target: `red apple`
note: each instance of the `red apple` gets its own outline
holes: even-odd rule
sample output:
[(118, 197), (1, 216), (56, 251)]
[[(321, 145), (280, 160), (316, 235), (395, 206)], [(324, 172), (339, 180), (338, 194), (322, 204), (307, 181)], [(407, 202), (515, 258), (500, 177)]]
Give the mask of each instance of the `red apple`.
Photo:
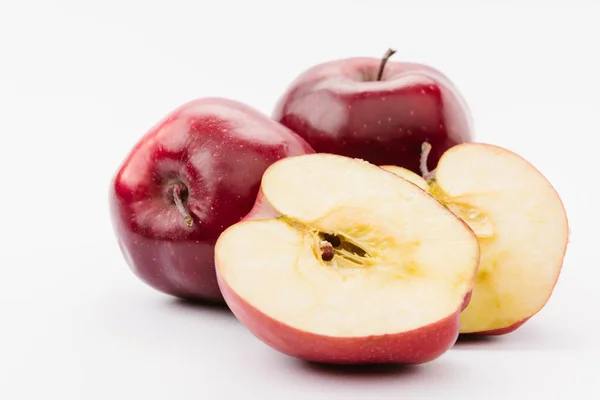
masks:
[(475, 279), (479, 258), (477, 238), (464, 222), (431, 196), (408, 181), (365, 161), (329, 154), (312, 154), (286, 158), (271, 165), (264, 174), (256, 206), (247, 218), (224, 231), (216, 244), (215, 255), (219, 283), (226, 301), (233, 313), (255, 336), (276, 350), (301, 359), (326, 363), (387, 363), (418, 364), (433, 360), (445, 353), (454, 343), (459, 333), (459, 317)]
[[(424, 167), (422, 173), (425, 178), (397, 166), (381, 167), (412, 182), (429, 193), (467, 223), (478, 237), (481, 251), (480, 264), (470, 301), (461, 316), (461, 334), (503, 335), (514, 331), (543, 309), (552, 294), (561, 271), (568, 242), (569, 226), (566, 211), (559, 195), (546, 178), (530, 163), (511, 151), (494, 145), (478, 143), (468, 143), (454, 146), (442, 156), (435, 171), (430, 172)], [(426, 158), (430, 145), (425, 145), (423, 154)]]
[(155, 289), (177, 297), (198, 300), (223, 301), (216, 279), (214, 264), (214, 244), (222, 231), (242, 218), (250, 211), (256, 199), (262, 175), (268, 166), (280, 158), (314, 152), (306, 142), (288, 129), (248, 106), (227, 99), (206, 98), (190, 102), (175, 110), (149, 131), (135, 146), (119, 168), (110, 186), (110, 203), (113, 226), (125, 260), (137, 276)]
[(273, 118), (302, 136), (317, 152), (330, 153), (363, 159), (378, 165), (396, 165), (418, 173), (422, 142), (429, 142), (434, 148), (428, 160), (430, 170), (435, 168), (440, 157), (447, 149), (457, 144), (474, 140), (470, 111), (453, 83), (439, 71), (422, 64), (386, 61), (395, 51), (389, 50), (382, 60), (371, 58), (351, 58), (328, 62), (312, 67), (298, 77), (280, 99), (273, 113)]

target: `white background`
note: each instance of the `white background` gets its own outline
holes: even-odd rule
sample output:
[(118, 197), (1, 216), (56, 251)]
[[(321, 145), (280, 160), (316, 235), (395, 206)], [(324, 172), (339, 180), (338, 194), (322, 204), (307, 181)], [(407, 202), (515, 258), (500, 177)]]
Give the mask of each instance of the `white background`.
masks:
[[(0, 399), (219, 399), (228, 396), (263, 399), (450, 398), (599, 398), (600, 260), (599, 256), (598, 169), (600, 122), (600, 4), (595, 0), (506, 1), (494, 7), (482, 1), (238, 1), (32, 1), (0, 0), (0, 227)], [(295, 76), (311, 65), (338, 57), (381, 56), (389, 46), (398, 49), (395, 59), (427, 63), (447, 73), (466, 97), (476, 122), (477, 140), (505, 146), (527, 158), (547, 176), (562, 196), (570, 218), (571, 240), (560, 281), (548, 306), (517, 332), (495, 340), (458, 344), (435, 362), (409, 369), (330, 368), (311, 366), (275, 352), (254, 338), (227, 310), (186, 306), (145, 286), (129, 271), (118, 250), (108, 217), (107, 196), (110, 178), (129, 149), (159, 118), (186, 101), (203, 96), (224, 96), (243, 101), (269, 114), (277, 98)]]

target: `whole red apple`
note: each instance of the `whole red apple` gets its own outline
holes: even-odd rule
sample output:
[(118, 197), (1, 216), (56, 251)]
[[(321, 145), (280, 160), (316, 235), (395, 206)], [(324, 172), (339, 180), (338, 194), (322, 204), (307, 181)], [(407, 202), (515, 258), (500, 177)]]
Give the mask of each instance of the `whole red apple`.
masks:
[(377, 165), (397, 165), (418, 173), (422, 142), (429, 142), (433, 147), (428, 159), (428, 169), (434, 169), (441, 155), (449, 148), (457, 144), (473, 140), (473, 130), (470, 112), (465, 101), (451, 81), (440, 72), (431, 67), (421, 64), (387, 61), (394, 51), (390, 49), (381, 60), (365, 57), (336, 60), (312, 67), (298, 77), (280, 99), (273, 113), (273, 118), (302, 136), (317, 152), (337, 154), (366, 160)]
[(242, 218), (250, 211), (256, 199), (263, 173), (269, 165), (281, 158), (314, 152), (306, 142), (296, 134), (252, 108), (231, 100), (218, 98), (206, 98), (190, 102), (175, 110), (154, 127), (136, 144), (117, 171), (110, 186), (110, 206), (113, 225), (123, 255), (134, 273), (147, 284), (162, 292), (181, 298), (222, 302), (223, 299), (217, 283), (214, 262), (214, 244), (222, 231)]

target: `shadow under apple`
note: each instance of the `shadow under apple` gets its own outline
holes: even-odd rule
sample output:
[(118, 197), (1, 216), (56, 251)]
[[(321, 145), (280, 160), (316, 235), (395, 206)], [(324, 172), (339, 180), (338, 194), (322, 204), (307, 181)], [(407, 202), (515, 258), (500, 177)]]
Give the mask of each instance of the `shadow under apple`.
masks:
[(484, 348), (490, 348), (491, 345), (502, 343), (502, 338), (498, 336), (473, 335), (469, 334), (460, 334), (453, 348), (473, 348), (477, 347)]
[(350, 365), (330, 364), (326, 364), (307, 361), (297, 360), (298, 366), (307, 372), (317, 374), (324, 376), (337, 378), (351, 376), (353, 379), (357, 377), (367, 379), (379, 379), (392, 376), (395, 377), (401, 376), (408, 377), (424, 372), (422, 366), (416, 365), (380, 364)]
[(199, 300), (194, 300), (179, 298), (171, 298), (167, 305), (169, 307), (191, 312), (194, 311), (199, 311), (207, 313), (218, 313), (235, 318), (235, 317), (226, 303), (222, 302), (215, 302)]
[(549, 325), (551, 323), (544, 321), (533, 321), (508, 334), (498, 335), (461, 334), (451, 350), (474, 350), (529, 351), (549, 350), (564, 349), (571, 349), (580, 343), (577, 332), (566, 325), (561, 326)]

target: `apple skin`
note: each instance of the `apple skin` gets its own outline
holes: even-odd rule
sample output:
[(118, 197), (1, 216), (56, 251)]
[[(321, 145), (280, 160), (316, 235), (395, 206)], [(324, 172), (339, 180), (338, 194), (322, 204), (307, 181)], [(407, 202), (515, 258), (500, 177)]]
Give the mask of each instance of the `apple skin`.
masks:
[[(315, 152), (301, 137), (251, 107), (232, 100), (221, 98), (202, 98), (185, 104), (173, 111), (145, 134), (129, 153), (113, 177), (109, 192), (109, 203), (111, 219), (121, 252), (130, 268), (142, 281), (161, 292), (184, 299), (223, 302), (216, 277), (214, 262), (214, 245), (221, 232), (244, 217), (254, 205), (263, 173), (270, 164), (285, 157)], [(173, 190), (178, 190), (184, 205), (192, 218), (192, 226), (188, 227), (173, 199)]]
[(257, 338), (281, 353), (307, 361), (329, 364), (395, 364), (414, 365), (429, 362), (439, 357), (452, 347), (458, 338), (460, 322), (460, 310), (439, 321), (414, 330), (396, 334), (343, 338), (320, 335), (302, 331), (277, 321), (258, 310), (234, 292), (216, 271), (220, 287), (229, 308), (239, 321)]
[(474, 332), (464, 333), (459, 334), (462, 336), (499, 336), (514, 332), (528, 321), (531, 317), (524, 319), (506, 327), (498, 329), (492, 330)]
[(463, 303), (461, 307), (461, 311), (462, 311), (468, 306), (472, 296), (473, 289), (471, 288), (465, 296)]
[(453, 83), (439, 71), (423, 64), (387, 61), (381, 81), (376, 80), (380, 59), (358, 57), (337, 60), (317, 65), (309, 69), (296, 78), (279, 100), (272, 114), (273, 118), (302, 136), (317, 152), (337, 154), (365, 160), (377, 165), (394, 164), (418, 173), (422, 142), (428, 142), (433, 146), (427, 162), (429, 169), (434, 169), (441, 155), (453, 145), (474, 140), (471, 113), (465, 101)]

